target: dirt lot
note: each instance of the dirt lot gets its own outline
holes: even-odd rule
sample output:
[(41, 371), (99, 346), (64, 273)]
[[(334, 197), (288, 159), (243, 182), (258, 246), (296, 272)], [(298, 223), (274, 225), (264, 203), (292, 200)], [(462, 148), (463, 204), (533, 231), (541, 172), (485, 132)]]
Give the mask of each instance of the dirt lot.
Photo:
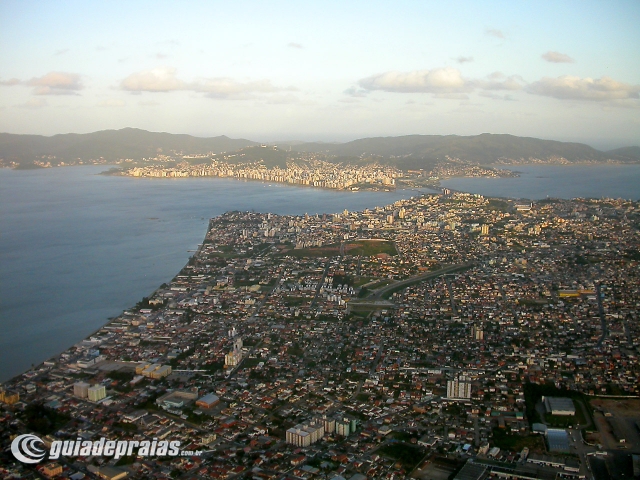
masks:
[(595, 399), (590, 401), (590, 403), (596, 410), (600, 409), (606, 412), (610, 412), (614, 416), (618, 417), (619, 416), (633, 418), (640, 420), (640, 399)]
[(458, 467), (455, 462), (453, 463), (443, 462), (436, 459), (431, 459), (423, 463), (413, 474), (412, 478), (423, 480), (447, 480)]
[[(640, 399), (595, 399), (590, 402), (594, 409), (594, 419), (602, 441), (603, 446), (607, 449), (612, 449), (627, 450), (630, 452), (636, 452), (640, 451), (640, 433), (635, 423), (640, 420)], [(621, 437), (624, 441), (620, 441)]]

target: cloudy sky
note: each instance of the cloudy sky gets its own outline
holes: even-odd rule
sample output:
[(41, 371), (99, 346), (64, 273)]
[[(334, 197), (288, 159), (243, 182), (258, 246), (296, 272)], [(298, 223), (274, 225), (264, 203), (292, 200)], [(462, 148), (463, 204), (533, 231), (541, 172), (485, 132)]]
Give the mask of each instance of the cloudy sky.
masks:
[(640, 1), (617, 1), (344, 1), (339, 2), (261, 1), (47, 1), (0, 1), (0, 132), (50, 135), (132, 127), (201, 136), (225, 135), (262, 141), (295, 140), (342, 141), (377, 135), (501, 133), (585, 142), (601, 149), (640, 144)]

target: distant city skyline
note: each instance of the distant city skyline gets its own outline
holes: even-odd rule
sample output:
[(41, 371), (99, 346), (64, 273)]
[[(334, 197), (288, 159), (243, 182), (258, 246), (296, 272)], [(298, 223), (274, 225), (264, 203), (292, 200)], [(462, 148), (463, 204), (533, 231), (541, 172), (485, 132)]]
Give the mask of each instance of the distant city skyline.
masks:
[(0, 132), (49, 135), (131, 127), (206, 137), (221, 135), (271, 142), (288, 140), (343, 141), (372, 136), (502, 133), (584, 143), (603, 150), (640, 143), (640, 2), (628, 1), (505, 2), (328, 2), (305, 4), (290, 2), (183, 2), (7, 1), (0, 3)]

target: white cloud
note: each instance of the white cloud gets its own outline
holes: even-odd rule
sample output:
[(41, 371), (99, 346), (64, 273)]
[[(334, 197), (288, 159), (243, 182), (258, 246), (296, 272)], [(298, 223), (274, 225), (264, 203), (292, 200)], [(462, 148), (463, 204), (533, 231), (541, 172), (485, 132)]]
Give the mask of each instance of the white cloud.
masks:
[(291, 48), (301, 49), (304, 48), (301, 44), (293, 42), (289, 42), (287, 46)]
[(510, 91), (520, 90), (524, 87), (525, 81), (518, 75), (507, 76), (500, 72), (493, 72), (492, 74), (488, 75), (486, 80), (480, 80), (476, 82), (478, 87), (484, 90), (512, 90)]
[(162, 67), (151, 70), (139, 72), (130, 75), (121, 82), (120, 88), (133, 93), (150, 92), (190, 91), (197, 93), (204, 93), (207, 98), (232, 99), (239, 100), (253, 98), (253, 94), (264, 94), (276, 92), (297, 90), (292, 87), (276, 87), (268, 80), (259, 80), (243, 82), (230, 78), (223, 77), (202, 79), (192, 82), (186, 82), (176, 77), (176, 68), (168, 67)]
[(187, 89), (187, 84), (176, 78), (176, 69), (169, 67), (162, 67), (154, 69), (135, 73), (130, 75), (121, 82), (120, 87), (124, 90), (135, 92), (167, 92)]
[(565, 54), (554, 51), (549, 51), (540, 56), (548, 62), (555, 63), (574, 63), (574, 60), (569, 56)]
[(574, 76), (563, 76), (556, 78), (544, 78), (527, 86), (527, 91), (533, 94), (551, 97), (563, 100), (613, 101), (636, 99), (640, 98), (640, 85), (632, 85), (616, 81), (609, 77), (605, 76), (599, 79), (586, 78), (582, 78)]
[(461, 77), (460, 72), (456, 69), (448, 67), (438, 69), (407, 72), (387, 72), (362, 79), (357, 83), (366, 90), (381, 90), (389, 92), (410, 93), (422, 92), (423, 93), (457, 93), (471, 91), (471, 85)]
[(496, 29), (492, 29), (486, 28), (485, 33), (486, 35), (501, 39), (505, 39), (506, 37), (504, 33), (500, 30)]
[(356, 98), (360, 98), (365, 97), (368, 92), (367, 90), (362, 89), (355, 86), (351, 86), (343, 92), (345, 94), (352, 97)]
[(502, 90), (513, 91), (521, 90), (527, 83), (518, 75), (507, 76), (500, 72), (495, 72), (489, 75), (484, 79), (469, 79), (463, 78), (460, 72), (456, 68), (446, 67), (436, 69), (411, 72), (388, 72), (363, 79), (359, 81), (359, 85), (364, 89), (359, 91), (354, 87), (347, 89), (345, 93), (352, 96), (364, 96), (365, 91), (376, 90), (381, 90), (389, 92), (406, 93), (432, 93), (434, 98), (449, 99), (468, 99), (465, 94), (477, 90), (483, 91), (487, 90), (492, 91)]
[(364, 90), (359, 90), (355, 87), (350, 87), (344, 93), (353, 97), (360, 97), (369, 91), (378, 90), (397, 93), (430, 93), (436, 99), (468, 100), (467, 93), (475, 92), (486, 98), (505, 101), (517, 100), (510, 94), (499, 94), (494, 92), (516, 92), (524, 89), (529, 93), (564, 100), (584, 100), (600, 102), (608, 102), (607, 105), (615, 107), (640, 108), (640, 85), (633, 85), (617, 81), (607, 76), (598, 79), (564, 76), (556, 78), (545, 78), (529, 84), (519, 75), (508, 76), (501, 72), (494, 72), (482, 79), (465, 79), (457, 69), (449, 67), (435, 69), (409, 72), (387, 72), (362, 79), (357, 84)]
[(41, 77), (33, 78), (23, 83), (26, 85), (35, 87), (32, 93), (36, 95), (76, 95), (76, 92), (82, 89), (81, 76), (73, 73), (59, 72), (50, 72)]
[(212, 79), (206, 79), (200, 83), (192, 84), (190, 89), (197, 92), (205, 92), (207, 97), (228, 99), (233, 98), (248, 98), (249, 95), (255, 93), (266, 93), (280, 91), (285, 89), (274, 87), (269, 80), (264, 80), (247, 82), (240, 82), (230, 78), (214, 78)]

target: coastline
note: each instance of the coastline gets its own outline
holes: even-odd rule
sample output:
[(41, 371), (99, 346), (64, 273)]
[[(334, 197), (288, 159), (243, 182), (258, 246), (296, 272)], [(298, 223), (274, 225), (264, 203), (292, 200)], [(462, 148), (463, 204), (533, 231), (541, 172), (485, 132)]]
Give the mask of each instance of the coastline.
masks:
[[(289, 425), (273, 430), (273, 414), (288, 416), (290, 404), (308, 396), (308, 407), (331, 405), (326, 417), (355, 416), (353, 433), (379, 427), (384, 406), (394, 403), (400, 420), (433, 401), (451, 401), (433, 390), (412, 397), (407, 394), (385, 401), (391, 388), (402, 391), (396, 375), (401, 364), (418, 383), (444, 370), (451, 378), (469, 371), (485, 389), (503, 370), (505, 357), (515, 352), (517, 362), (526, 360), (532, 352), (544, 350), (547, 358), (554, 358), (568, 346), (580, 345), (575, 358), (586, 358), (575, 366), (585, 373), (594, 359), (609, 355), (600, 370), (610, 372), (608, 360), (615, 361), (615, 394), (627, 391), (637, 397), (637, 386), (625, 373), (626, 357), (614, 356), (626, 338), (603, 333), (600, 341), (592, 334), (602, 324), (587, 310), (579, 318), (589, 323), (570, 337), (551, 335), (546, 322), (531, 322), (517, 338), (523, 350), (509, 341), (508, 332), (547, 305), (554, 321), (563, 319), (568, 294), (579, 307), (593, 295), (600, 296), (600, 287), (622, 278), (626, 289), (616, 291), (617, 298), (630, 298), (637, 259), (625, 255), (618, 264), (619, 251), (638, 245), (633, 230), (626, 228), (621, 236), (617, 227), (628, 222), (618, 213), (632, 210), (637, 221), (640, 206), (618, 201), (562, 200), (525, 205), (472, 194), (444, 192), (438, 195), (417, 196), (378, 208), (323, 215), (283, 215), (236, 210), (209, 219), (204, 239), (176, 276), (144, 301), (103, 325), (94, 335), (6, 383), (7, 413), (29, 430), (45, 434), (25, 421), (26, 407), (65, 413), (64, 424), (89, 416), (82, 428), (107, 438), (123, 433), (138, 439), (159, 437), (157, 421), (168, 421), (166, 433), (186, 445), (197, 442), (217, 456), (223, 454), (227, 440), (247, 445), (246, 428), (259, 427), (280, 451), (296, 453), (291, 445)], [(371, 412), (358, 382), (381, 371), (383, 380), (366, 388), (380, 398), (380, 411)], [(600, 279), (572, 288), (564, 287), (579, 274), (587, 272), (592, 261), (604, 265)], [(461, 330), (457, 321), (489, 305), (497, 309)], [(613, 304), (612, 286), (606, 286), (600, 303), (623, 313), (626, 303)], [(606, 378), (594, 387), (586, 380), (567, 384), (575, 391), (604, 390)], [(605, 252), (591, 241), (595, 233), (613, 243)], [(496, 396), (493, 412), (513, 404), (507, 396)], [(563, 367), (545, 362), (545, 377)], [(414, 355), (422, 345), (436, 345), (424, 356)], [(239, 473), (246, 468), (242, 458), (232, 456)], [(334, 443), (319, 439), (318, 447), (328, 452)], [(477, 348), (486, 340), (502, 351)], [(459, 359), (442, 359), (449, 352), (463, 351)], [(469, 274), (441, 277), (459, 269), (470, 270)], [(494, 317), (506, 320), (503, 328), (493, 328)], [(424, 248), (425, 244), (442, 242), (443, 249)], [(516, 250), (508, 232), (518, 231)], [(53, 438), (63, 438), (67, 431), (62, 429), (51, 434)], [(585, 246), (576, 257), (575, 238)], [(541, 220), (548, 218), (552, 221), (541, 227)], [(543, 261), (545, 276), (538, 275)], [(172, 466), (184, 467), (177, 459)], [(571, 214), (583, 211), (584, 218)]]
[(397, 185), (379, 186), (360, 186), (354, 185), (353, 187), (341, 188), (336, 188), (321, 186), (286, 182), (272, 181), (260, 179), (248, 178), (240, 178), (229, 176), (224, 177), (218, 176), (178, 176), (174, 177), (146, 176), (140, 176), (128, 175), (116, 172), (105, 171), (98, 174), (99, 175), (128, 178), (139, 180), (149, 180), (153, 181), (166, 180), (172, 181), (177, 180), (210, 179), (230, 180), (248, 183), (255, 182), (271, 185), (276, 184), (280, 186), (285, 186), (305, 188), (312, 188), (330, 191), (345, 192), (372, 191), (378, 192), (393, 191), (398, 190)]
[[(78, 342), (76, 342), (72, 345), (71, 345), (61, 352), (55, 354), (44, 360), (39, 364), (13, 376), (5, 381), (0, 382), (0, 386), (6, 384), (16, 381), (17, 378), (27, 374), (31, 371), (35, 371), (43, 366), (47, 363), (57, 359), (67, 351), (75, 346)], [(101, 330), (115, 322), (124, 313), (129, 309), (125, 309), (119, 314), (114, 317), (110, 317), (106, 322), (84, 337), (80, 342), (84, 341), (93, 336)], [(204, 245), (204, 238), (203, 241), (198, 244), (198, 248), (195, 252), (193, 256), (199, 255), (201, 252)], [(158, 292), (163, 287), (160, 285), (151, 292), (151, 294), (146, 298), (150, 298)], [(189, 263), (190, 259), (188, 259), (184, 266), (174, 275), (174, 277), (180, 274)], [(212, 217), (209, 221), (207, 229), (205, 233), (205, 238), (210, 230), (213, 219)]]
[[(202, 240), (210, 218), (231, 210), (270, 211), (279, 214), (338, 212), (347, 209), (354, 211), (386, 205), (428, 190), (401, 189), (389, 192), (361, 191), (357, 194), (317, 188), (302, 189), (294, 185), (274, 184), (270, 189), (264, 184), (223, 179), (182, 182), (139, 182), (97, 175), (104, 168), (84, 165), (83, 169), (40, 169), (32, 171), (2, 170), (2, 201), (0, 226), (5, 234), (0, 239), (2, 249), (1, 276), (12, 279), (0, 302), (4, 319), (0, 324), (3, 334), (1, 362), (4, 382), (57, 355), (85, 337), (174, 277), (184, 266)], [(46, 236), (41, 235), (44, 227), (48, 232)]]
[[(114, 320), (108, 319), (110, 320), (103, 320), (104, 323), (101, 323), (92, 329), (91, 332), (87, 336), (93, 335), (96, 331), (112, 322)], [(54, 353), (50, 356), (43, 360), (37, 363), (37, 365), (41, 365), (43, 362), (48, 361), (60, 355), (60, 352), (65, 350), (70, 347), (66, 347), (65, 349)], [(169, 279), (175, 276), (175, 272), (181, 270), (187, 263), (183, 260), (179, 269), (171, 271)], [(503, 195), (493, 195), (497, 197), (508, 198), (527, 198), (522, 196), (515, 197), (517, 196)], [(152, 294), (158, 289), (158, 286), (163, 282), (159, 282), (152, 287), (152, 290), (146, 290)], [(297, 187), (294, 185), (280, 184), (279, 187)], [(194, 241), (191, 245), (195, 244), (196, 242), (200, 242), (202, 238), (200, 233), (198, 236), (198, 240)], [(157, 214), (145, 214), (144, 217), (153, 217), (155, 218)], [(407, 189), (406, 192), (419, 192), (419, 190)], [(316, 187), (312, 190), (322, 191), (322, 189)], [(506, 179), (495, 179), (495, 181), (506, 181)], [(21, 373), (17, 373), (9, 378), (14, 378), (15, 375), (21, 375)], [(27, 372), (31, 369), (27, 367), (23, 372)], [(137, 298), (138, 300), (144, 296), (144, 293)], [(128, 308), (132, 305), (131, 302), (128, 306), (124, 307), (124, 309)], [(292, 193), (296, 193), (296, 188), (292, 189)], [(114, 318), (113, 314), (110, 314), (109, 317)], [(190, 185), (186, 182), (184, 182), (185, 185)], [(208, 182), (201, 182), (206, 185)], [(225, 180), (236, 180), (234, 179), (227, 179)], [(510, 182), (515, 179), (509, 179)], [(423, 187), (425, 190), (429, 187)], [(468, 190), (459, 190), (462, 191), (470, 191)], [(343, 192), (343, 195), (347, 193), (348, 192)], [(247, 183), (254, 183), (252, 182), (244, 182)], [(387, 202), (384, 203), (391, 203), (391, 201)], [(182, 251), (184, 250), (184, 246), (181, 250)], [(225, 179), (218, 179), (224, 181)], [(156, 183), (155, 181), (150, 183)], [(177, 182), (182, 184), (183, 182)], [(298, 192), (302, 192), (299, 189)], [(261, 183), (266, 183), (265, 181)], [(337, 193), (338, 192), (332, 191), (333, 192)], [(135, 182), (136, 184), (139, 182)], [(208, 223), (210, 223), (210, 219)], [(561, 165), (564, 166), (566, 165)], [(237, 182), (232, 182), (235, 183)], [(402, 189), (397, 189), (400, 190)], [(402, 192), (397, 192), (400, 193)], [(106, 317), (101, 317), (104, 318)], [(87, 337), (82, 337), (85, 338)]]
[(637, 184), (640, 180), (640, 164), (595, 164), (589, 163), (578, 165), (542, 165), (534, 164), (511, 166), (520, 173), (520, 177), (500, 178), (452, 178), (441, 182), (441, 186), (454, 190), (505, 198), (540, 200), (546, 198), (625, 198), (636, 200), (640, 198)]

